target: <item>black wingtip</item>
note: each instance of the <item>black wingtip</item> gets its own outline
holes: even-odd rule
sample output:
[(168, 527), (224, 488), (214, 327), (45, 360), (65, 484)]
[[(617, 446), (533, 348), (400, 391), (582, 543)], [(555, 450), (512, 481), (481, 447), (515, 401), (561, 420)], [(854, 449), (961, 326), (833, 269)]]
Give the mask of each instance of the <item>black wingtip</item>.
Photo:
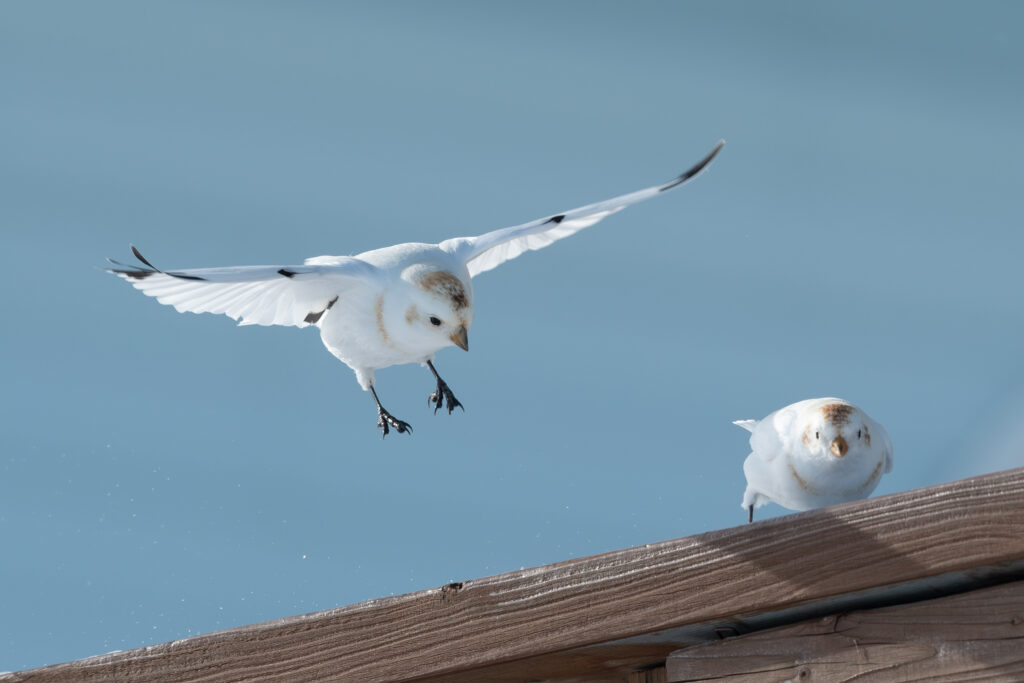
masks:
[(725, 143), (725, 139), (720, 139), (713, 149), (698, 163), (672, 181), (659, 188), (659, 191), (665, 191), (681, 185), (699, 174), (715, 157), (719, 152)]
[(151, 264), (140, 252), (134, 244), (130, 244), (130, 248), (134, 256), (141, 262), (155, 271), (160, 271), (156, 267)]
[(151, 270), (147, 270), (137, 266), (124, 264), (108, 257), (106, 260), (112, 264), (130, 269), (131, 270), (113, 269), (108, 269), (108, 272), (115, 274), (122, 275), (136, 279), (143, 279), (157, 273), (163, 274), (185, 280), (205, 281), (207, 279), (199, 276), (170, 272), (165, 272), (157, 268), (147, 260), (135, 246), (130, 244), (130, 248), (134, 256), (143, 264)]
[(136, 257), (150, 269), (146, 269), (134, 264), (126, 264), (109, 257), (105, 258), (109, 263), (121, 268), (116, 268), (104, 269), (109, 273), (139, 280), (143, 279), (161, 271), (152, 266), (141, 254), (134, 245), (130, 245), (131, 250)]
[(551, 217), (544, 223), (553, 223), (558, 224), (562, 222), (565, 218), (565, 214), (560, 214)]
[(130, 278), (140, 280), (155, 274), (158, 272), (154, 270), (134, 269), (136, 270), (111, 269), (107, 269), (107, 272), (114, 274), (121, 275)]

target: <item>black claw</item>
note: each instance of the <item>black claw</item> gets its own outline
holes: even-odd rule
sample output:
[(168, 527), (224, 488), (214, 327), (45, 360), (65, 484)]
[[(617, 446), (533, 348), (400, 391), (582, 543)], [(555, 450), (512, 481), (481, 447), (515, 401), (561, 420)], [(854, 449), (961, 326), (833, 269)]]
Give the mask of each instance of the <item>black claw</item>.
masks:
[(439, 378), (437, 388), (428, 398), (428, 404), (434, 404), (434, 415), (447, 402), (448, 414), (452, 413), (455, 407), (458, 407), (465, 411), (464, 407), (457, 399), (444, 381)]
[(447, 402), (448, 413), (451, 414), (455, 407), (459, 407), (465, 412), (464, 406), (457, 400), (445, 381), (439, 375), (433, 365), (432, 361), (427, 360), (426, 364), (434, 375), (437, 382), (437, 387), (435, 391), (428, 396), (428, 405), (434, 404), (434, 414)]
[(382, 439), (390, 433), (390, 428), (394, 428), (399, 433), (413, 432), (412, 428), (410, 424), (402, 420), (396, 418), (382, 408), (378, 409), (378, 428), (382, 429)]
[(404, 421), (398, 419), (391, 415), (381, 404), (373, 386), (371, 384), (370, 389), (378, 409), (378, 421), (377, 425), (382, 431), (382, 439), (389, 434), (390, 428), (394, 428), (398, 433), (413, 432), (412, 428), (410, 424)]

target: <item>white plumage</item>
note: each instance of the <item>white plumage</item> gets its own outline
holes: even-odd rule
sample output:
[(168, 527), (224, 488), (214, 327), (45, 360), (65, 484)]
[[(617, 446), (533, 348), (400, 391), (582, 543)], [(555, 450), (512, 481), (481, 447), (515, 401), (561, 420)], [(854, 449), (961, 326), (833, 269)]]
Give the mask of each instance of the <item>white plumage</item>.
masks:
[(400, 432), (411, 430), (409, 424), (390, 415), (381, 405), (374, 387), (374, 370), (392, 365), (413, 362), (427, 364), (437, 380), (437, 390), (430, 396), (436, 411), (446, 402), (450, 413), (459, 403), (432, 366), (436, 351), (454, 344), (468, 351), (468, 330), (473, 320), (472, 278), (530, 250), (537, 250), (575, 233), (632, 204), (654, 197), (686, 182), (702, 171), (724, 144), (722, 140), (697, 165), (670, 182), (519, 225), (475, 236), (449, 239), (437, 244), (407, 243), (370, 251), (354, 256), (320, 256), (307, 259), (302, 265), (252, 266), (164, 271), (156, 268), (132, 247), (142, 265), (110, 269), (142, 292), (182, 312), (225, 314), (245, 325), (319, 326), (322, 340), (330, 352), (353, 369), (362, 388), (372, 392), (378, 409), (378, 425), (386, 436), (391, 426)]
[(742, 503), (752, 521), (754, 508), (773, 502), (794, 510), (806, 510), (867, 497), (874, 491), (882, 475), (892, 471), (893, 448), (886, 430), (857, 407), (840, 398), (819, 398), (797, 402), (772, 413), (762, 420), (740, 420), (733, 423), (751, 432), (750, 445), (752, 451), (743, 466), (747, 484)]
[[(308, 265), (284, 268), (272, 266), (251, 266), (187, 270), (170, 273), (140, 270), (126, 272), (115, 271), (147, 295), (155, 297), (160, 303), (173, 306), (179, 312), (226, 314), (241, 325), (286, 325), (304, 327), (314, 324), (305, 320), (309, 313), (320, 309), (335, 295), (358, 286), (362, 277), (372, 276), (372, 269), (359, 259), (349, 258), (330, 265)], [(292, 273), (291, 277), (281, 275), (282, 270)]]

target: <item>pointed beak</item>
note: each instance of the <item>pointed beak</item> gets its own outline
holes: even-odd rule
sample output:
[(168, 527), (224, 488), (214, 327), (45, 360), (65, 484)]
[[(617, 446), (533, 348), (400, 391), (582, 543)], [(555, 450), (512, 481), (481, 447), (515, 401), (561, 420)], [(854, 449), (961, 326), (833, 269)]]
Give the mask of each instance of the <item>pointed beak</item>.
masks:
[(838, 436), (830, 443), (830, 450), (833, 455), (840, 458), (844, 456), (848, 450), (848, 444), (842, 436)]
[(469, 351), (468, 338), (468, 333), (464, 325), (452, 333), (450, 337), (451, 341), (456, 345), (466, 351)]

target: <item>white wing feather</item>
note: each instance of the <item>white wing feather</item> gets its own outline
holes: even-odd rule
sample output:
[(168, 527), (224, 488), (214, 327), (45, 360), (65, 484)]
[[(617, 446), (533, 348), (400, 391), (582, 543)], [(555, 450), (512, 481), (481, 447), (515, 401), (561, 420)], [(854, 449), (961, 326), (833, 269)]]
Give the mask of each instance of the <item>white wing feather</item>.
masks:
[(791, 405), (770, 414), (758, 422), (752, 431), (750, 445), (755, 458), (764, 462), (771, 462), (782, 452), (788, 449), (790, 440), (789, 433), (792, 424), (797, 417), (798, 411)]
[(755, 429), (759, 421), (757, 420), (750, 419), (746, 420), (739, 420), (733, 421), (733, 424), (738, 426), (750, 432), (754, 432)]
[(724, 145), (724, 141), (719, 141), (712, 151), (695, 166), (672, 181), (552, 216), (535, 220), (521, 225), (501, 229), (474, 237), (453, 238), (440, 243), (440, 248), (463, 259), (472, 277), (489, 270), (530, 250), (537, 250), (595, 224), (604, 218), (630, 205), (650, 198), (681, 185), (700, 173)]
[[(273, 266), (248, 266), (184, 270), (169, 272), (138, 267), (109, 270), (128, 281), (137, 289), (180, 312), (225, 314), (243, 325), (280, 325), (304, 327), (317, 323), (320, 317), (337, 299), (358, 286), (373, 274), (374, 267), (360, 260), (348, 257), (340, 257), (331, 265)], [(133, 247), (137, 257), (146, 265), (150, 264)]]

